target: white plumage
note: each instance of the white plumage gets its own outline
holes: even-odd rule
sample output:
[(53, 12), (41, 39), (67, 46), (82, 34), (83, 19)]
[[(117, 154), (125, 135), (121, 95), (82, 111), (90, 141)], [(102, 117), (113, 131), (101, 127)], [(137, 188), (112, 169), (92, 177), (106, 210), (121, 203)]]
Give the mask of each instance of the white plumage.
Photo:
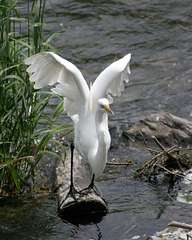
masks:
[(33, 73), (29, 80), (34, 82), (34, 88), (39, 89), (45, 86), (57, 84), (51, 90), (55, 93), (64, 97), (64, 109), (73, 122), (75, 134), (75, 147), (81, 156), (87, 158), (96, 177), (102, 174), (106, 164), (108, 151), (110, 146), (111, 139), (108, 129), (108, 116), (107, 112), (112, 113), (108, 104), (113, 102), (113, 97), (122, 95), (120, 94), (124, 89), (124, 81), (128, 83), (128, 74), (130, 74), (129, 64), (131, 58), (131, 54), (128, 54), (119, 60), (114, 62), (103, 71), (97, 78), (89, 90), (89, 88), (79, 69), (70, 62), (51, 52), (44, 52), (32, 56), (25, 60), (25, 64), (30, 65), (27, 70), (28, 73)]

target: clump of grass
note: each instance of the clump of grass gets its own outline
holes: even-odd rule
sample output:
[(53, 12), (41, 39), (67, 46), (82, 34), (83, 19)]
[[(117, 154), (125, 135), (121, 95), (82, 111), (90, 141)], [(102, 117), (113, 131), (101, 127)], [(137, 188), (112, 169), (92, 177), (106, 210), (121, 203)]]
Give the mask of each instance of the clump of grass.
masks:
[[(59, 151), (65, 151), (60, 142), (51, 138), (55, 133), (63, 131), (68, 127), (64, 124), (54, 124), (54, 122), (59, 116), (62, 111), (62, 104), (59, 104), (56, 109), (52, 112), (53, 116), (53, 121), (50, 116), (45, 114), (44, 110), (49, 103), (50, 99), (55, 96), (51, 93), (37, 94), (29, 80), (24, 63), (25, 58), (37, 52), (54, 49), (49, 43), (53, 38), (61, 33), (55, 33), (50, 35), (47, 39), (43, 39), (42, 31), (43, 27), (43, 19), (45, 7), (45, 1), (40, 0), (26, 3), (26, 15), (25, 19), (20, 13), (23, 8), (17, 0), (1, 0), (0, 25), (0, 116), (0, 195), (16, 192), (22, 192), (25, 187), (30, 187), (29, 178), (35, 181), (36, 167), (43, 155), (48, 152), (47, 145), (50, 141), (58, 147)], [(37, 129), (37, 125), (43, 121), (45, 128)], [(49, 153), (56, 154), (55, 152), (49, 150)]]

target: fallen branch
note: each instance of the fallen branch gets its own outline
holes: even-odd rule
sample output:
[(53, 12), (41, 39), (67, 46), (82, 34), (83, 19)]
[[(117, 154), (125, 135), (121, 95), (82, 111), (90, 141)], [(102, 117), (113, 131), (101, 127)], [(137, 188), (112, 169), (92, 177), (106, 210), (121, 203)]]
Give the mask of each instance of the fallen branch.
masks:
[(167, 151), (166, 150), (158, 140), (153, 134), (151, 137), (163, 151)]
[(153, 152), (154, 154), (154, 151), (150, 148), (149, 147), (142, 132), (141, 131), (139, 132), (147, 149), (149, 152), (150, 150), (150, 153), (154, 156)]
[(158, 166), (166, 171), (167, 173), (175, 175), (182, 177), (183, 177), (183, 175), (173, 172), (169, 170), (163, 166), (159, 164), (156, 165)]
[(111, 162), (107, 162), (107, 165), (128, 165), (132, 164), (132, 161), (128, 161), (130, 162), (124, 163), (120, 162), (122, 163)]
[(70, 130), (61, 135), (56, 138), (56, 140), (58, 140), (67, 135), (73, 131), (73, 129)]
[(155, 160), (164, 155), (168, 152), (169, 152), (178, 146), (176, 145), (174, 146), (173, 146), (167, 150), (160, 153), (155, 156), (150, 160), (138, 169), (137, 172), (140, 174), (147, 168), (151, 165), (154, 164)]
[(188, 238), (192, 238), (192, 235), (188, 233), (185, 235), (187, 236), (187, 240), (191, 240)]
[(62, 222), (64, 222), (72, 226), (86, 235), (92, 240), (93, 240), (95, 239), (81, 228), (70, 222), (66, 220), (62, 219)]
[(81, 219), (78, 221), (89, 221), (97, 215), (100, 217), (104, 216), (108, 211), (108, 207), (106, 202), (101, 196), (96, 186), (94, 184), (94, 190), (87, 191), (87, 194), (81, 194), (80, 190), (85, 189), (91, 181), (92, 174), (90, 166), (88, 162), (80, 156), (76, 150), (74, 150), (73, 161), (73, 174), (74, 178), (73, 179), (75, 187), (78, 190), (73, 195), (69, 194), (71, 183), (71, 154), (69, 149), (67, 149), (67, 153), (64, 162), (64, 164), (60, 161), (57, 162), (56, 173), (56, 178), (55, 187), (57, 188), (58, 198), (58, 211), (61, 218), (66, 220), (70, 222), (76, 219)]
[(177, 171), (174, 170), (180, 170), (181, 173), (185, 171), (185, 169), (187, 169), (191, 168), (192, 164), (191, 158), (192, 154), (192, 153), (190, 153), (188, 148), (182, 149), (182, 153), (180, 149), (176, 149), (177, 145), (172, 146), (168, 149), (165, 148), (154, 135), (151, 135), (151, 137), (160, 149), (159, 151), (151, 149), (147, 144), (142, 133), (139, 133), (142, 137), (147, 150), (153, 155), (152, 159), (151, 159), (143, 165), (138, 169), (136, 171), (139, 175), (143, 174), (147, 177), (149, 178), (152, 174), (157, 174), (158, 171), (159, 173), (159, 169), (161, 169), (165, 170), (165, 174), (166, 173), (179, 176), (179, 177), (183, 177), (183, 175), (175, 172)]
[(169, 152), (167, 152), (163, 145), (162, 145), (154, 135), (151, 136), (152, 138), (160, 148), (164, 151), (168, 158), (169, 159), (171, 159), (176, 162), (179, 167), (182, 171), (183, 172), (184, 171), (179, 161), (178, 162), (178, 158), (174, 156), (174, 155)]
[(134, 225), (123, 234), (120, 236), (120, 240), (121, 239), (134, 228), (135, 228), (136, 224)]
[(180, 228), (192, 230), (192, 225), (178, 222), (177, 221), (173, 221), (169, 223), (168, 222), (168, 226), (171, 226)]

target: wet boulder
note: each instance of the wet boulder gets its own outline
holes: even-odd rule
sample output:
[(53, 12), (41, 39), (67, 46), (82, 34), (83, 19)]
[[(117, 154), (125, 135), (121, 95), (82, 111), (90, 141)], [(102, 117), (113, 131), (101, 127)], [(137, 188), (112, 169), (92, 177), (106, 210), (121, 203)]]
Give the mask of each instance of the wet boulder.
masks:
[(139, 142), (144, 140), (149, 143), (153, 143), (153, 139), (151, 137), (151, 136), (155, 136), (159, 141), (159, 142), (165, 146), (171, 146), (176, 145), (186, 147), (192, 145), (192, 122), (182, 118), (173, 115), (169, 113), (157, 113), (143, 119), (139, 121), (133, 125), (130, 129), (126, 130), (123, 132), (123, 136), (130, 140), (130, 141)]

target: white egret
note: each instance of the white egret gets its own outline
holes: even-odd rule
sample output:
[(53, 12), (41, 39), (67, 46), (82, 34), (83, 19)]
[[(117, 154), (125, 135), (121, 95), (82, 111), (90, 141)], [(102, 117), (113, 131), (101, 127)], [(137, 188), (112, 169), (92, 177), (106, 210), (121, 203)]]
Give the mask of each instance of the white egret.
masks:
[(74, 125), (75, 147), (81, 156), (88, 159), (93, 172), (93, 176), (90, 187), (93, 187), (94, 177), (97, 177), (101, 175), (106, 165), (108, 151), (109, 149), (111, 140), (108, 128), (108, 113), (112, 113), (109, 104), (113, 102), (113, 97), (122, 95), (120, 94), (124, 89), (124, 81), (129, 82), (128, 75), (130, 72), (129, 63), (130, 65), (131, 54), (128, 54), (119, 60), (114, 62), (103, 71), (102, 71), (93, 84), (89, 88), (82, 74), (78, 68), (70, 62), (51, 52), (44, 52), (32, 56), (25, 60), (25, 64), (30, 65), (27, 70), (28, 73), (33, 73), (29, 80), (35, 83), (33, 88), (39, 89), (45, 86), (56, 84), (56, 86), (51, 89), (54, 93), (64, 97), (64, 109), (72, 120)]

